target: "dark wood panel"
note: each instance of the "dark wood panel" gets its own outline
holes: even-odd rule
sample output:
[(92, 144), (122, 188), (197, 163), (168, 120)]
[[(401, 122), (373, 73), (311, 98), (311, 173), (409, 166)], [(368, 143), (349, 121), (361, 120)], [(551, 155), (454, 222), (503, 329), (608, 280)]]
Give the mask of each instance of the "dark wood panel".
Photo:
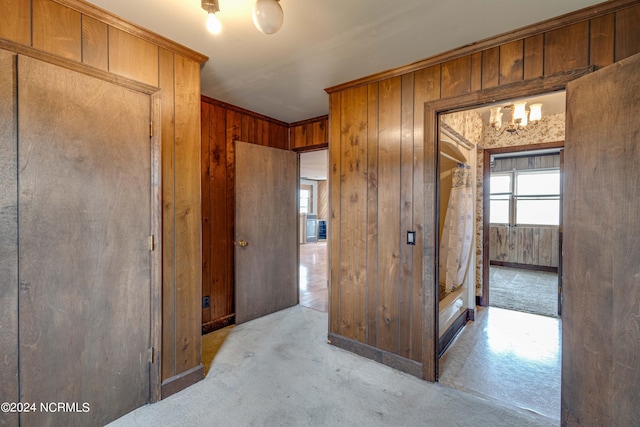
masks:
[(109, 71), (153, 86), (158, 86), (158, 47), (149, 42), (134, 36), (116, 28), (109, 27), (108, 31), (109, 57)]
[[(0, 371), (0, 395), (4, 402), (19, 402), (18, 363), (19, 359), (18, 348), (18, 244), (18, 183), (17, 146), (18, 142), (17, 127), (17, 89), (16, 85), (17, 71), (16, 55), (0, 50), (0, 91), (4, 100), (0, 105), (0, 236), (0, 304), (2, 308), (0, 315), (0, 358), (3, 362)], [(18, 425), (18, 412), (14, 413), (1, 413), (0, 422), (7, 425)]]
[(590, 64), (600, 68), (604, 67), (613, 63), (614, 59), (614, 14), (609, 14), (590, 20)]
[(482, 90), (482, 70), (483, 52), (477, 52), (471, 55), (471, 90), (473, 91)]
[[(636, 119), (638, 112), (638, 89), (640, 85), (640, 55), (636, 55), (596, 72), (567, 86), (567, 124), (564, 159), (565, 177), (564, 187), (563, 280), (564, 299), (562, 329), (562, 389), (561, 420), (564, 425), (579, 425), (588, 420), (595, 420), (602, 425), (634, 425), (640, 418), (637, 397), (640, 393), (640, 338), (635, 317), (640, 310), (640, 295), (638, 287), (640, 248), (634, 231), (640, 225), (637, 213), (640, 179), (637, 167), (640, 157), (637, 147), (640, 124)], [(616, 227), (603, 227), (603, 217)]]
[(341, 203), (341, 141), (342, 129), (341, 125), (342, 109), (342, 93), (335, 93), (330, 95), (330, 106), (331, 112), (329, 120), (330, 143), (329, 148), (329, 167), (330, 215), (328, 223), (328, 236), (330, 248), (329, 285), (329, 333), (341, 334), (340, 327), (340, 308), (341, 252), (342, 232), (340, 219), (342, 214)]
[(640, 52), (640, 25), (637, 23), (640, 22), (640, 4), (636, 6), (616, 12), (615, 17), (615, 60), (618, 61), (634, 54)]
[(207, 103), (201, 103), (201, 193), (202, 225), (202, 295), (203, 299), (202, 312), (202, 323), (205, 324), (211, 321), (211, 306), (204, 307), (204, 298), (211, 298), (212, 269), (211, 264), (212, 258), (211, 254), (212, 250), (211, 237), (212, 236), (211, 227), (212, 222), (209, 216), (211, 209), (211, 204), (210, 185), (212, 184), (211, 175), (210, 152), (210, 142), (211, 144), (210, 131), (211, 119), (210, 115), (211, 105)]
[(544, 34), (538, 34), (524, 39), (524, 53), (523, 76), (525, 80), (543, 76), (544, 40)]
[(25, 45), (31, 45), (31, 0), (0, 0), (0, 8), (3, 12), (0, 16), (0, 38), (8, 40)]
[(77, 61), (81, 61), (82, 53), (81, 30), (81, 17), (80, 13), (50, 0), (32, 0), (33, 25), (32, 29), (33, 47), (65, 58)]
[(378, 248), (378, 124), (379, 83), (372, 83), (368, 88), (367, 165), (367, 178), (368, 182), (367, 193), (367, 290), (367, 338), (366, 343), (375, 347), (377, 342), (377, 322), (378, 260), (377, 256)]
[(28, 425), (102, 425), (148, 402), (150, 394), (149, 379), (151, 264), (149, 241), (152, 212), (151, 193), (150, 99), (148, 95), (26, 57), (20, 57), (18, 83), (19, 150), (20, 238), (20, 362), (21, 402), (50, 402), (52, 395), (64, 402), (91, 402), (91, 411), (83, 413), (59, 413), (36, 412), (22, 415), (21, 423)]
[(547, 76), (560, 72), (575, 69), (589, 65), (589, 22), (585, 21), (545, 33), (544, 58), (544, 75)]
[(340, 148), (341, 152), (341, 214), (340, 218), (341, 238), (340, 252), (341, 256), (340, 301), (340, 335), (362, 342), (366, 342), (366, 307), (367, 267), (366, 248), (367, 194), (367, 124), (368, 88), (364, 86), (346, 91), (342, 96), (341, 103), (342, 118)]
[[(235, 272), (234, 268), (235, 260), (235, 251), (233, 247), (233, 243), (235, 239), (235, 148), (234, 142), (240, 138), (242, 114), (233, 110), (227, 110), (226, 115), (225, 148), (226, 148), (226, 180), (227, 184), (226, 193), (226, 201), (227, 223), (226, 234), (229, 244), (227, 260), (227, 279), (231, 285), (235, 287)], [(233, 302), (234, 310), (235, 313), (235, 302)]]
[(401, 78), (394, 78), (380, 82), (379, 107), (379, 129), (378, 212), (378, 347), (384, 350), (397, 353), (399, 349), (399, 323), (398, 301), (400, 289), (400, 243), (401, 238), (400, 221), (400, 206), (401, 200), (399, 190), (400, 186), (402, 113), (401, 108)]
[(443, 98), (456, 96), (468, 93), (471, 91), (471, 56), (469, 55), (446, 62), (441, 65), (441, 71), (442, 75), (441, 80), (441, 97)]
[(523, 80), (524, 72), (524, 40), (519, 40), (506, 44), (500, 46), (499, 63), (500, 61), (500, 84), (503, 85)]
[(202, 224), (201, 220), (200, 155), (200, 117), (199, 64), (180, 56), (175, 55), (174, 59), (175, 69), (175, 166), (176, 170), (175, 181), (175, 245), (176, 269), (175, 274), (176, 286), (175, 290), (176, 306), (176, 373), (182, 373), (201, 364), (201, 315), (202, 257), (201, 240)]
[(82, 16), (82, 62), (84, 63), (106, 71), (108, 70), (108, 29), (106, 24), (88, 16)]
[(164, 49), (159, 49), (159, 73), (160, 93), (162, 106), (161, 110), (162, 167), (162, 212), (163, 216), (162, 229), (163, 250), (162, 254), (163, 276), (162, 283), (163, 287), (162, 358), (161, 377), (163, 381), (175, 375), (175, 364), (176, 360), (175, 343), (175, 281), (176, 262), (175, 257), (175, 159), (174, 84), (174, 54)]
[(499, 84), (500, 62), (499, 58), (500, 54), (499, 46), (494, 48), (488, 49), (482, 52), (482, 88), (484, 89), (497, 86)]

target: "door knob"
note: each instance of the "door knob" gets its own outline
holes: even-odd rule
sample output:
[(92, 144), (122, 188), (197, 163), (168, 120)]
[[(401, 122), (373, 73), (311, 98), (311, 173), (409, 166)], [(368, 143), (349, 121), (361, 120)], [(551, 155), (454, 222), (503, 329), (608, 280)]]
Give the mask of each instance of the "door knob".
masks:
[(238, 246), (241, 247), (247, 247), (249, 244), (250, 243), (244, 240), (239, 240), (237, 243)]

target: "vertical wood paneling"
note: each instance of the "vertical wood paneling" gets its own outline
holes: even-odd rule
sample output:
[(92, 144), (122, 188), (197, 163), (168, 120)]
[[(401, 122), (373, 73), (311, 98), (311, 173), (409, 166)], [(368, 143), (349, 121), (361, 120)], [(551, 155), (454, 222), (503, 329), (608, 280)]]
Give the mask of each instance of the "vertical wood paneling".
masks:
[(400, 271), (400, 207), (401, 129), (401, 78), (397, 77), (380, 82), (379, 105), (379, 152), (378, 189), (378, 311), (378, 348), (396, 353), (398, 352), (398, 336), (399, 330), (398, 307)]
[[(232, 246), (235, 239), (235, 148), (234, 141), (240, 140), (241, 125), (242, 119), (241, 114), (235, 111), (228, 111), (227, 114), (225, 137), (226, 159), (226, 179), (227, 183), (226, 190), (226, 201), (227, 223), (226, 233), (228, 244)], [(233, 248), (229, 248), (228, 251), (226, 271), (227, 269), (227, 279), (231, 284), (235, 284), (235, 274), (234, 267), (235, 257)]]
[(547, 76), (559, 72), (586, 66), (589, 64), (589, 22), (585, 21), (545, 33), (544, 58), (544, 75)]
[(451, 97), (465, 94), (471, 92), (471, 55), (466, 56), (443, 63), (441, 70), (442, 75), (441, 84), (441, 94), (442, 98)]
[(2, 12), (0, 15), (0, 38), (12, 41), (25, 45), (31, 45), (31, 4), (30, 0), (0, 0), (0, 9)]
[(162, 216), (163, 264), (162, 275), (163, 293), (162, 304), (162, 370), (161, 377), (164, 381), (176, 374), (175, 369), (176, 356), (175, 349), (175, 321), (176, 300), (175, 295), (175, 274), (176, 268), (175, 261), (175, 172), (175, 104), (174, 54), (166, 49), (159, 49), (159, 78), (161, 103), (162, 149)]
[[(206, 103), (201, 103), (201, 160), (202, 164), (201, 171), (201, 196), (202, 240), (203, 244), (202, 251), (202, 297), (211, 295), (211, 276), (212, 272), (211, 261), (212, 244), (206, 244), (211, 241), (212, 232), (211, 229), (210, 209), (211, 203), (210, 192), (211, 178), (210, 155), (210, 127), (211, 119), (210, 115), (211, 105)], [(211, 307), (206, 307), (202, 306), (202, 323), (208, 323), (211, 319)]]
[(525, 80), (532, 79), (543, 75), (544, 45), (544, 34), (539, 34), (534, 36), (529, 37), (524, 40), (524, 54), (523, 75)]
[(640, 5), (638, 5), (615, 13), (615, 61), (619, 61), (636, 53), (640, 52), (640, 24)]
[[(18, 290), (19, 286), (18, 261), (18, 177), (17, 90), (16, 82), (17, 74), (16, 55), (0, 50), (0, 91), (2, 98), (0, 105), (0, 237), (0, 297), (0, 352), (1, 369), (0, 370), (0, 395), (3, 401), (16, 402), (20, 401), (18, 370), (19, 365), (18, 340)], [(4, 412), (0, 418), (7, 425), (18, 425), (18, 413), (8, 413)]]
[(414, 125), (413, 119), (414, 115), (414, 73), (402, 75), (401, 84), (401, 142), (400, 165), (400, 203), (399, 207), (400, 215), (400, 273), (398, 310), (399, 316), (398, 328), (399, 346), (399, 354), (404, 357), (409, 358), (411, 354), (412, 309), (413, 283), (413, 250), (414, 246), (405, 244), (408, 230), (413, 230), (413, 183), (414, 137), (413, 133)]
[(512, 83), (523, 80), (524, 70), (523, 64), (524, 48), (524, 40), (518, 40), (500, 46), (499, 60), (500, 64), (500, 84), (502, 85)]
[(81, 61), (82, 56), (81, 27), (81, 17), (80, 13), (50, 0), (32, 0), (33, 26), (33, 47), (65, 58), (77, 61)]
[(471, 55), (471, 91), (477, 91), (482, 89), (482, 72), (483, 52), (477, 52)]
[(590, 64), (595, 65), (599, 68), (612, 64), (614, 60), (614, 15), (610, 14), (595, 18), (590, 21)]
[(350, 242), (341, 246), (341, 289), (340, 302), (341, 308), (340, 329), (343, 336), (362, 342), (366, 341), (366, 246), (367, 168), (367, 87), (363, 86), (345, 92), (342, 97), (341, 168), (342, 191), (340, 200), (342, 212), (340, 218), (343, 242)]
[(482, 51), (482, 89), (498, 86), (499, 82), (500, 66), (500, 48), (497, 47)]
[(201, 341), (200, 337), (201, 309), (200, 301), (202, 276), (201, 239), (201, 229), (200, 158), (200, 116), (199, 64), (180, 56), (175, 55), (175, 139), (176, 143), (175, 162), (177, 171), (175, 185), (176, 235), (176, 297), (180, 303), (176, 307), (176, 372), (180, 373), (199, 365), (201, 361)]
[(109, 71), (154, 86), (158, 86), (158, 47), (147, 41), (132, 35), (113, 27), (109, 27), (108, 31), (109, 41)]
[(367, 143), (368, 147), (367, 174), (368, 185), (367, 190), (367, 338), (366, 343), (372, 346), (377, 346), (377, 340), (378, 268), (378, 120), (379, 84), (375, 83), (368, 86), (368, 115), (367, 128), (368, 132)]
[(82, 19), (82, 62), (88, 65), (107, 71), (108, 69), (108, 29), (106, 24), (83, 14)]
[(342, 128), (341, 124), (342, 112), (342, 92), (330, 94), (330, 115), (329, 119), (331, 140), (329, 147), (330, 164), (329, 177), (330, 205), (330, 216), (328, 224), (328, 236), (330, 248), (329, 257), (330, 261), (329, 272), (330, 279), (329, 288), (329, 331), (341, 335), (340, 324), (341, 309), (340, 305), (341, 271), (340, 267), (342, 258), (341, 243), (343, 239), (340, 219), (342, 214), (341, 205), (342, 184), (341, 173), (341, 141)]

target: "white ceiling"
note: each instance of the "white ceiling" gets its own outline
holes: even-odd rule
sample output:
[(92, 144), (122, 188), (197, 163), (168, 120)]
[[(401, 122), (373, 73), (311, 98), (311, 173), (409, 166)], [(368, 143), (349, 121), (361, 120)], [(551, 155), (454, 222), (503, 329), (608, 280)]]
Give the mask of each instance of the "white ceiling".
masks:
[(504, 0), (400, 0), (280, 0), (285, 16), (283, 28), (275, 35), (265, 35), (256, 30), (251, 19), (252, 0), (220, 0), (219, 18), (223, 27), (223, 32), (215, 37), (205, 29), (206, 14), (197, 0), (91, 0), (91, 3), (208, 56), (209, 60), (202, 69), (202, 94), (289, 123), (328, 114), (328, 98), (325, 88), (407, 64), (480, 40), (598, 3), (600, 0), (538, 0), (534, 1)]

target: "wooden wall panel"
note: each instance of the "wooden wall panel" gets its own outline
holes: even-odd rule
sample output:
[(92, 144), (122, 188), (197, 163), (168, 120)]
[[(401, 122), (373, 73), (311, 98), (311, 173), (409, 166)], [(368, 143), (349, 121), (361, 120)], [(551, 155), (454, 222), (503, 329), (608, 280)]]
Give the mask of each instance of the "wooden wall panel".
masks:
[(500, 51), (500, 85), (512, 83), (523, 80), (524, 66), (523, 68), (524, 44), (523, 40), (519, 40), (502, 45), (499, 47)]
[(523, 78), (526, 80), (532, 79), (543, 75), (544, 41), (544, 34), (539, 34), (524, 39), (524, 53)]
[(211, 144), (210, 132), (211, 120), (210, 115), (211, 105), (206, 103), (201, 103), (201, 160), (202, 164), (201, 171), (201, 188), (202, 220), (202, 294), (203, 298), (202, 315), (202, 323), (205, 324), (211, 320), (211, 307), (204, 307), (204, 298), (211, 296), (211, 262), (212, 244), (204, 244), (204, 242), (211, 242), (212, 237), (210, 213), (211, 212), (210, 191), (210, 187), (212, 184), (211, 176), (210, 153), (210, 142)]
[(368, 183), (367, 194), (367, 317), (367, 336), (366, 343), (375, 347), (377, 343), (377, 328), (378, 258), (378, 150), (378, 123), (379, 83), (369, 84), (368, 89), (367, 164), (367, 179)]
[(441, 97), (443, 98), (456, 96), (466, 94), (471, 91), (471, 59), (470, 54), (461, 58), (456, 59), (443, 63), (441, 71), (442, 75), (441, 88)]
[(615, 61), (619, 61), (636, 53), (640, 52), (640, 24), (640, 4), (633, 7), (616, 12), (615, 17)]
[(499, 46), (494, 48), (488, 49), (482, 52), (482, 68), (481, 73), (482, 87), (483, 89), (498, 86), (499, 82), (500, 66), (500, 50)]
[(545, 33), (544, 60), (544, 75), (548, 76), (562, 71), (569, 70), (589, 65), (589, 21), (585, 21)]
[(81, 61), (82, 56), (81, 27), (81, 17), (80, 13), (50, 0), (32, 0), (33, 26), (33, 47), (65, 58), (77, 61)]
[(88, 16), (82, 16), (82, 62), (88, 65), (107, 71), (108, 67), (108, 25)]
[(483, 52), (477, 52), (471, 55), (471, 91), (476, 91), (482, 89), (482, 72)]
[[(0, 91), (2, 98), (0, 105), (0, 237), (0, 298), (0, 347), (0, 358), (2, 365), (0, 372), (0, 395), (5, 402), (16, 402), (20, 401), (18, 369), (19, 365), (18, 338), (18, 291), (19, 287), (18, 260), (18, 168), (17, 153), (18, 145), (17, 122), (17, 62), (14, 54), (0, 50)], [(0, 414), (0, 425), (18, 425), (18, 413), (4, 413)]]
[(323, 145), (328, 143), (328, 116), (322, 116), (320, 117), (290, 124), (289, 126), (291, 149), (297, 149)]
[(163, 214), (162, 227), (163, 251), (162, 256), (163, 274), (162, 343), (162, 350), (161, 377), (164, 382), (176, 374), (176, 337), (175, 333), (176, 287), (175, 274), (176, 270), (175, 247), (175, 178), (176, 173), (175, 162), (175, 113), (174, 96), (175, 90), (174, 61), (174, 53), (164, 49), (159, 49), (159, 79), (161, 103), (162, 163), (162, 210)]
[[(329, 146), (329, 165), (330, 217), (327, 225), (328, 229), (329, 249), (329, 333), (341, 334), (340, 327), (340, 296), (342, 285), (342, 278), (340, 266), (342, 257), (341, 248), (343, 240), (340, 218), (342, 213), (341, 204), (341, 196), (342, 192), (341, 185), (341, 143), (342, 127), (341, 123), (342, 113), (342, 92), (330, 94), (330, 115), (329, 128), (331, 144)], [(350, 240), (343, 243), (350, 244)]]
[(109, 39), (109, 71), (154, 86), (158, 86), (158, 47), (147, 41), (132, 35), (113, 27), (109, 27), (108, 31)]
[(0, 9), (2, 12), (0, 15), (0, 38), (15, 42), (24, 45), (31, 45), (31, 4), (30, 0), (0, 0)]
[(360, 342), (366, 341), (366, 291), (367, 281), (366, 273), (367, 261), (366, 257), (367, 185), (367, 109), (368, 91), (366, 85), (344, 92), (341, 109), (346, 120), (342, 120), (340, 145), (341, 155), (341, 206), (342, 214), (339, 219), (343, 237), (351, 244), (341, 246), (341, 258), (340, 321), (340, 334)]
[(380, 83), (379, 118), (378, 221), (378, 321), (378, 348), (395, 353), (398, 353), (399, 325), (398, 301), (400, 289), (400, 242), (401, 238), (400, 221), (400, 194), (401, 148), (401, 77), (386, 80)]
[(599, 68), (610, 65), (614, 62), (614, 38), (615, 34), (614, 29), (614, 15), (610, 14), (595, 18), (590, 21), (590, 64), (597, 66)]
[(517, 227), (514, 231), (505, 226), (495, 225), (491, 225), (490, 230), (490, 260), (499, 262), (525, 264), (533, 266), (558, 267), (558, 229), (547, 227)]
[(176, 54), (174, 61), (175, 71), (175, 168), (181, 173), (176, 175), (175, 187), (176, 281), (176, 297), (181, 303), (176, 305), (176, 373), (183, 373), (201, 364), (201, 342), (200, 333), (201, 315), (200, 308), (202, 274), (201, 241), (201, 196), (200, 169), (193, 165), (201, 165), (200, 152), (200, 115), (199, 64)]

